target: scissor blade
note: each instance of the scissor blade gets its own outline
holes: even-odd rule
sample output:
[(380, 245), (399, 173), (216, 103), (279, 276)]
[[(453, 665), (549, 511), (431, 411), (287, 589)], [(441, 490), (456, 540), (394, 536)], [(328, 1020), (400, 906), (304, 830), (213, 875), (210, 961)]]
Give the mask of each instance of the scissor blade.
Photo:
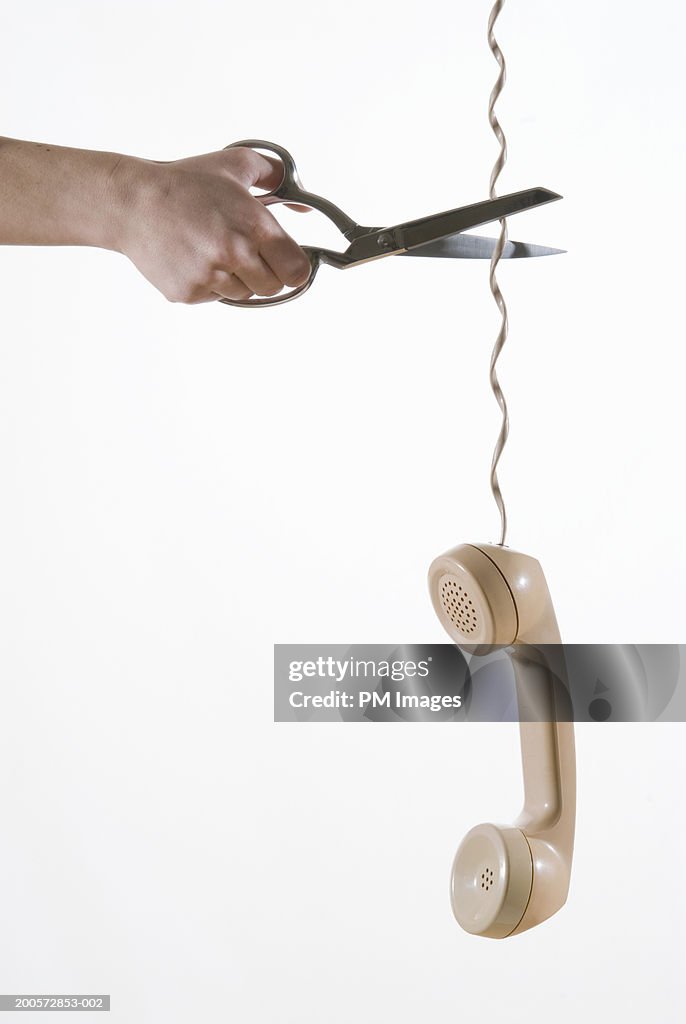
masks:
[(367, 233), (353, 241), (345, 254), (346, 265), (351, 266), (384, 256), (399, 254), (470, 229), (562, 198), (560, 195), (544, 188), (538, 187), (506, 195), (489, 200)]
[[(406, 256), (417, 257), (483, 259), (491, 259), (495, 250), (497, 239), (465, 233), (462, 233), (422, 245), (402, 254)], [(529, 258), (564, 253), (565, 250), (543, 246), (538, 244), (508, 240), (502, 254), (502, 258)]]
[(562, 198), (560, 195), (543, 188), (533, 188), (453, 210), (410, 222), (399, 226), (404, 236), (406, 249), (411, 249), (423, 244), (497, 220)]

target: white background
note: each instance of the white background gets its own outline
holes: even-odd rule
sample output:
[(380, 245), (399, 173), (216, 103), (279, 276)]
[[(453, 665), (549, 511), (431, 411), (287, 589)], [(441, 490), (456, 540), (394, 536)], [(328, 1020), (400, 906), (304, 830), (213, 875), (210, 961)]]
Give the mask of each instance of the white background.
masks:
[[(270, 722), (273, 642), (442, 642), (426, 591), (425, 572), (433, 556), (458, 542), (498, 539), (487, 473), (500, 419), (486, 376), (498, 322), (483, 263), (390, 259), (344, 274), (325, 268), (305, 299), (270, 312), (170, 305), (119, 255), (98, 251), (24, 249), (0, 251), (1, 322), (0, 363), (0, 671), (2, 679), (0, 898), (0, 991), (113, 993), (112, 1020), (135, 1024), (197, 1020), (350, 1024), (552, 1019), (680, 1020), (684, 904), (683, 725), (580, 727), (577, 853), (570, 902), (556, 919), (501, 944), (468, 936), (451, 919), (446, 889), (452, 852), (464, 831), (479, 820), (512, 821), (520, 797), (516, 734), (509, 728), (276, 726)], [(568, 248), (568, 255), (501, 267), (512, 332), (500, 366), (513, 424), (500, 475), (512, 522), (508, 542), (542, 560), (568, 642), (684, 642), (683, 435), (683, 5), (675, 3), (529, 2), (509, 2), (497, 28), (510, 73), (498, 111), (511, 147), (501, 192), (541, 184), (565, 194), (564, 201), (511, 220), (511, 237)], [(42, 1), (3, 6), (0, 86), (3, 135), (166, 159), (209, 151), (249, 135), (275, 140), (293, 151), (306, 186), (333, 199), (362, 222), (391, 223), (484, 198), (496, 150), (485, 108), (497, 68), (484, 39), (489, 3), (263, 3)], [(292, 213), (285, 221), (301, 241), (335, 240), (329, 229)]]

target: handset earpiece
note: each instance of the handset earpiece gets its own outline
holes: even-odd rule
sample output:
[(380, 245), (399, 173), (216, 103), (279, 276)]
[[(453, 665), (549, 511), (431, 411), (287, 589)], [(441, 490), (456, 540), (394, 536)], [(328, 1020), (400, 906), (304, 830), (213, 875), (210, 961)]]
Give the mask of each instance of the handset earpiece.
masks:
[(428, 572), (432, 603), (443, 626), (456, 644), (475, 655), (487, 654), (496, 646), (510, 647), (516, 682), (524, 787), (524, 808), (512, 826), (479, 825), (468, 832), (459, 847), (453, 864), (451, 887), (453, 913), (462, 927), (471, 933), (500, 939), (527, 930), (551, 916), (565, 904), (569, 887), (574, 837), (576, 795), (574, 733), (565, 702), (565, 667), (558, 626), (544, 575), (538, 560), (505, 547), (488, 544), (462, 545), (435, 559)]

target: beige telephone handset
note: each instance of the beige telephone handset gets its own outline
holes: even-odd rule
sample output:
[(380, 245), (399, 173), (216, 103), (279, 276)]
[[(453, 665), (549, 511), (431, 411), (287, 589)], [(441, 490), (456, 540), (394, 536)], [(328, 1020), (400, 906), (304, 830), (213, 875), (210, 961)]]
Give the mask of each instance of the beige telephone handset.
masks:
[(519, 714), (525, 800), (521, 814), (511, 826), (481, 824), (470, 830), (460, 844), (453, 865), (451, 889), (453, 911), (459, 924), (469, 933), (501, 939), (522, 932), (553, 916), (565, 903), (569, 887), (574, 838), (576, 795), (574, 732), (572, 721), (561, 720), (559, 681), (561, 665), (550, 662), (562, 657), (559, 630), (544, 574), (538, 560), (500, 545), (463, 544), (436, 558), (429, 569), (430, 594), (438, 617), (455, 643), (478, 656), (494, 645), (512, 647)]

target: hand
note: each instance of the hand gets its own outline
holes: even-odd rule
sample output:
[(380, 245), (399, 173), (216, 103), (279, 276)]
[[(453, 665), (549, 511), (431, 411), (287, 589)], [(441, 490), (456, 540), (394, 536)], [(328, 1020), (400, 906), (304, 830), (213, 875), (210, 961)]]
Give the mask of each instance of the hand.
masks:
[(111, 184), (122, 191), (126, 213), (122, 219), (117, 246), (167, 299), (174, 302), (197, 303), (221, 298), (246, 299), (255, 294), (273, 297), (285, 286), (293, 287), (305, 283), (312, 269), (306, 255), (261, 202), (248, 191), (252, 185), (267, 190), (278, 187), (284, 170), (280, 161), (241, 147), (165, 163), (123, 157), (113, 174)]

